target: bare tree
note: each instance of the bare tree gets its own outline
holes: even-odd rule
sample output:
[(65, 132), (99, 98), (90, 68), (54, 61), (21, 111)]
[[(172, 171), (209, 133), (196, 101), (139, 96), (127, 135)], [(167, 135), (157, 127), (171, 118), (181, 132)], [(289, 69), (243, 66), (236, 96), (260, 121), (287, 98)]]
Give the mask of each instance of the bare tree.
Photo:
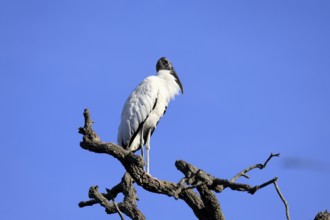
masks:
[[(115, 158), (122, 164), (126, 171), (119, 183), (110, 189), (106, 189), (106, 193), (100, 193), (97, 186), (90, 187), (89, 192), (89, 196), (90, 200), (80, 202), (79, 207), (91, 206), (95, 204), (99, 204), (105, 208), (108, 214), (113, 214), (118, 213), (121, 219), (124, 219), (123, 213), (131, 219), (141, 220), (146, 219), (142, 212), (137, 208), (136, 199), (136, 191), (134, 186), (134, 182), (149, 192), (161, 194), (183, 200), (192, 210), (197, 218), (201, 220), (224, 220), (225, 218), (219, 202), (216, 197), (215, 193), (220, 193), (227, 188), (237, 191), (247, 192), (253, 194), (262, 188), (272, 184), (275, 186), (277, 192), (285, 206), (287, 219), (290, 219), (288, 205), (281, 192), (277, 184), (278, 178), (276, 177), (268, 181), (256, 186), (251, 186), (247, 184), (235, 183), (241, 177), (248, 177), (247, 173), (255, 168), (263, 169), (273, 157), (278, 157), (280, 154), (271, 154), (263, 164), (256, 164), (240, 171), (234, 177), (229, 180), (215, 177), (208, 173), (183, 160), (176, 161), (175, 165), (178, 170), (183, 173), (183, 178), (176, 183), (164, 180), (159, 180), (146, 173), (143, 168), (144, 164), (143, 158), (115, 144), (102, 142), (98, 135), (92, 129), (92, 122), (88, 108), (84, 112), (85, 123), (84, 127), (79, 128), (79, 133), (83, 134), (83, 141), (79, 144), (83, 149), (98, 153), (104, 153), (110, 155)], [(120, 192), (124, 195), (123, 201), (117, 204), (114, 200)]]

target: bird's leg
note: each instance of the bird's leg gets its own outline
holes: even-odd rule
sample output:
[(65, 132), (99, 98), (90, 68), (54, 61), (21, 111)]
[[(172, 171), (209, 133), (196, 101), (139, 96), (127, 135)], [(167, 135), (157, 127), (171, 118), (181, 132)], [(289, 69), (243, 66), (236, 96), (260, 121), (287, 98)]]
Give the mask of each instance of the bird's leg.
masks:
[(143, 147), (144, 146), (143, 139), (143, 126), (142, 126), (140, 134), (140, 142), (141, 156), (143, 158), (143, 162), (145, 160), (144, 156), (144, 152)]
[(148, 131), (146, 143), (146, 171), (149, 175), (149, 169), (150, 159), (149, 155), (150, 147), (150, 143), (151, 129), (148, 130)]

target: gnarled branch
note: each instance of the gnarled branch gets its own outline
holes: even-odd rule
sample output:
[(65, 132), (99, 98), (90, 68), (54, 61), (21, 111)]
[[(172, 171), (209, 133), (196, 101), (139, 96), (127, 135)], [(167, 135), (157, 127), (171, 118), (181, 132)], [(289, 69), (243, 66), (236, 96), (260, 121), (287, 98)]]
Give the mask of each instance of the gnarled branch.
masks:
[[(109, 214), (118, 213), (123, 220), (122, 212), (132, 219), (146, 219), (141, 211), (137, 208), (136, 199), (136, 191), (134, 187), (134, 182), (146, 190), (151, 192), (165, 195), (183, 200), (192, 210), (198, 219), (203, 220), (221, 220), (225, 219), (219, 203), (214, 192), (220, 193), (226, 188), (239, 191), (244, 191), (253, 194), (260, 189), (272, 183), (276, 185), (277, 177), (259, 185), (253, 187), (249, 185), (235, 182), (241, 176), (247, 177), (246, 173), (255, 168), (263, 169), (272, 157), (279, 156), (279, 154), (271, 154), (264, 164), (257, 164), (243, 170), (237, 174), (230, 180), (217, 178), (194, 166), (182, 160), (176, 161), (175, 166), (183, 173), (185, 177), (177, 183), (172, 182), (155, 178), (145, 172), (143, 158), (131, 152), (126, 150), (120, 146), (112, 143), (103, 143), (92, 128), (92, 122), (89, 111), (85, 109), (84, 114), (85, 120), (85, 124), (83, 128), (79, 128), (79, 133), (83, 134), (83, 140), (79, 145), (84, 149), (97, 153), (104, 153), (110, 155), (118, 160), (127, 171), (120, 182), (106, 193), (99, 193), (97, 187), (91, 187), (89, 193), (91, 200), (79, 202), (79, 207), (91, 206), (98, 203), (104, 207)], [(123, 193), (124, 197), (124, 201), (117, 204), (113, 201), (119, 193)]]

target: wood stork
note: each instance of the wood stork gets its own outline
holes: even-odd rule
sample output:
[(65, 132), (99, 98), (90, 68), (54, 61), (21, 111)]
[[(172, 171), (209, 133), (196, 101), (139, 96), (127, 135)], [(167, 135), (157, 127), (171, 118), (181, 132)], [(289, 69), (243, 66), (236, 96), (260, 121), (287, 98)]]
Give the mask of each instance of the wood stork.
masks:
[(150, 138), (154, 131), (160, 119), (165, 114), (168, 104), (177, 94), (178, 96), (180, 89), (183, 95), (183, 88), (178, 76), (171, 62), (167, 58), (163, 57), (158, 60), (156, 65), (157, 75), (155, 76), (150, 76), (144, 79), (130, 95), (124, 105), (121, 116), (121, 120), (118, 132), (118, 144), (128, 150), (134, 152), (140, 149), (142, 157), (144, 157), (143, 152), (143, 146), (146, 145), (146, 172), (149, 173), (149, 166), (150, 160), (149, 156), (150, 146)]

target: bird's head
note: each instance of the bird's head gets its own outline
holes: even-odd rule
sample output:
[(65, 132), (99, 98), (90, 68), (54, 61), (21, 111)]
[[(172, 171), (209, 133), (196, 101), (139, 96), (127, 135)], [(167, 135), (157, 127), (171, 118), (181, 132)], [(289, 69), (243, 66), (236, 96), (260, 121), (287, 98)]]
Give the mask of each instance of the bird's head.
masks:
[(171, 75), (173, 75), (176, 81), (176, 82), (179, 86), (182, 93), (183, 95), (183, 87), (177, 74), (171, 62), (165, 57), (163, 57), (159, 59), (156, 65), (156, 69), (158, 73), (161, 70), (169, 70)]

